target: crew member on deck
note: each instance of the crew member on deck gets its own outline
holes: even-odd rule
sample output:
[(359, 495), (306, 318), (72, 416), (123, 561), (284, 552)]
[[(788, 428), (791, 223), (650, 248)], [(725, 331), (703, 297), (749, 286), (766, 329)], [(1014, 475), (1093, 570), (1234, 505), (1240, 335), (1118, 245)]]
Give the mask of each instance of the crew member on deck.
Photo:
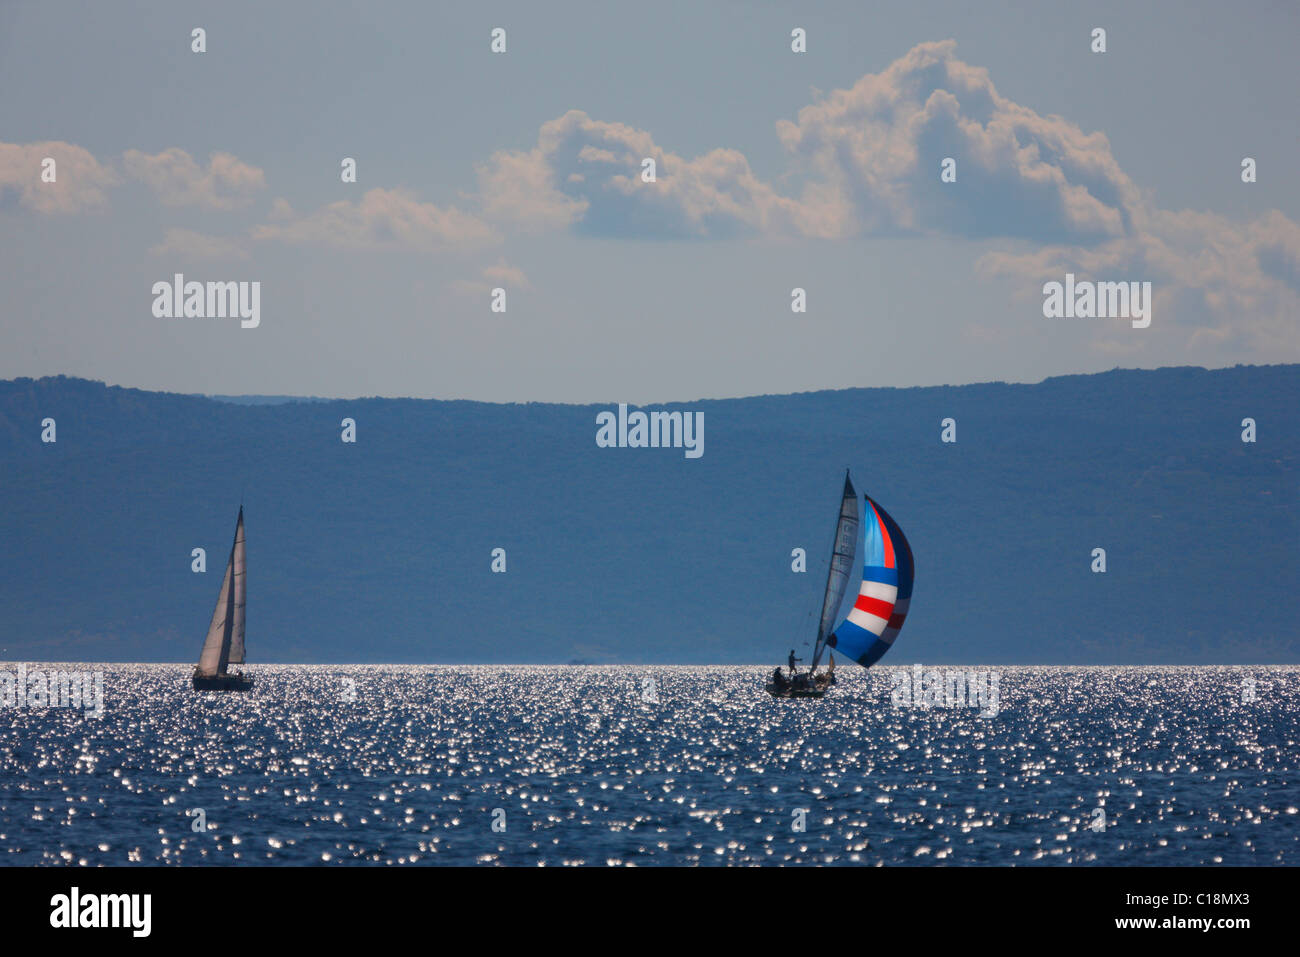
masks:
[(792, 648), (789, 653), (788, 664), (790, 672), (792, 676), (797, 673), (796, 662), (803, 660), (800, 658), (796, 658), (794, 649)]

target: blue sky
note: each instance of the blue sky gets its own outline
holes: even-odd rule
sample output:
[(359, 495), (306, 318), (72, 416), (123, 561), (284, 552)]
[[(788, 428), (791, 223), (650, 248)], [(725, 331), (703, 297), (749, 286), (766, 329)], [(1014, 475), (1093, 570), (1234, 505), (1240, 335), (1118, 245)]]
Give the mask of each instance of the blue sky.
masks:
[[(1114, 368), (1300, 361), (1300, 201), (1294, 46), (1300, 15), (1293, 4), (893, 4), (320, 4), (0, 3), (0, 257), (4, 258), (0, 376), (70, 374), (177, 392), (419, 396), (511, 401), (647, 402), (862, 386), (1017, 381)], [(1100, 280), (1152, 281), (1153, 324), (1044, 319), (1041, 286), (1070, 272)], [(263, 322), (254, 330), (225, 320), (155, 318), (150, 287), (178, 271), (189, 279), (261, 281)], [(641, 157), (657, 158), (658, 183), (639, 183)], [(957, 159), (957, 183), (938, 181), (943, 156)], [(340, 182), (342, 157), (358, 160), (358, 183)], [(507, 53), (489, 52), (491, 28), (507, 29)], [(507, 312), (489, 311), (489, 289), (507, 289)], [(789, 311), (794, 286), (808, 290), (808, 313)], [(58, 182), (39, 182), (43, 157), (58, 160)], [(1107, 53), (1089, 52), (1092, 28), (1107, 29)], [(790, 52), (792, 28), (807, 29), (808, 53)], [(1257, 160), (1258, 183), (1241, 183), (1240, 161)], [(207, 30), (207, 53), (189, 51), (193, 27)]]

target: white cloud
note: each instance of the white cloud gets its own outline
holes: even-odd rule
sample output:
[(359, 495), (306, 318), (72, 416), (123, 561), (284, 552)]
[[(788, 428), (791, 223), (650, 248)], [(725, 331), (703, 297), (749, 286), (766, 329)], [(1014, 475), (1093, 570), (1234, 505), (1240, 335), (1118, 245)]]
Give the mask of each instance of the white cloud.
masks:
[[(91, 153), (81, 147), (65, 142), (50, 141), (30, 144), (0, 143), (0, 209), (4, 206), (5, 194), (16, 196), (18, 206), (43, 214), (67, 214), (102, 208), (106, 203), (106, 191), (118, 183), (118, 176), (110, 167), (100, 164)], [(42, 182), (42, 164), (46, 156), (55, 160), (55, 183)]]
[[(799, 111), (796, 121), (778, 121), (776, 132), (807, 184), (799, 198), (784, 196), (754, 174), (742, 152), (719, 148), (689, 160), (661, 148), (646, 131), (618, 123), (601, 122), (576, 109), (542, 125), (534, 150), (497, 153), (478, 170), (484, 215), (530, 229), (573, 227), (584, 233), (613, 236), (731, 237), (762, 234), (840, 237), (905, 233), (1022, 238), (1046, 242), (1098, 242), (1126, 235), (1140, 201), (1140, 191), (1118, 166), (1103, 133), (1087, 133), (1058, 116), (1043, 117), (998, 95), (986, 71), (957, 60), (953, 40), (918, 45), (879, 74), (867, 74), (849, 89), (835, 91)], [(959, 186), (939, 183), (939, 162), (948, 155), (958, 160)], [(658, 183), (641, 182), (642, 159), (655, 158)]]
[[(573, 227), (582, 233), (611, 236), (709, 238), (793, 231), (801, 208), (755, 176), (742, 153), (720, 148), (690, 160), (657, 147), (649, 133), (623, 124), (597, 121), (577, 109), (541, 126), (536, 148), (526, 152), (498, 152), (479, 168), (480, 196), (485, 216), (528, 230)], [(643, 159), (655, 159), (656, 183), (641, 181)]]
[(150, 186), (166, 206), (198, 206), (213, 209), (230, 209), (249, 204), (254, 193), (266, 187), (263, 171), (242, 162), (230, 153), (213, 153), (205, 170), (184, 150), (173, 147), (154, 155), (135, 150), (127, 151), (122, 158), (127, 175)]
[(172, 228), (167, 230), (163, 241), (150, 249), (151, 254), (184, 260), (235, 259), (244, 260), (249, 258), (249, 254), (239, 241), (221, 237), (210, 236), (187, 229)]
[[(572, 110), (543, 124), (531, 150), (496, 152), (476, 169), (479, 187), (470, 210), (424, 202), (406, 190), (378, 188), (300, 216), (281, 198), (249, 235), (256, 240), (356, 248), (406, 248), (439, 252), (478, 250), (499, 243), (503, 233), (566, 230), (592, 236), (646, 238), (937, 236), (1001, 242), (978, 261), (978, 274), (1011, 278), (1030, 296), (1067, 271), (1090, 278), (1152, 280), (1158, 319), (1184, 328), (1189, 345), (1210, 349), (1239, 339), (1294, 355), (1296, 314), (1300, 313), (1300, 226), (1276, 210), (1245, 224), (1208, 212), (1158, 210), (1120, 167), (1104, 134), (1086, 131), (1058, 115), (1043, 116), (998, 94), (987, 71), (958, 60), (953, 40), (920, 44), (881, 71), (826, 94), (775, 126), (800, 194), (787, 196), (755, 175), (743, 153), (720, 147), (689, 159), (668, 151), (646, 131)], [(74, 144), (0, 144), (0, 202), (43, 213), (71, 213), (100, 207), (123, 174), (150, 184), (165, 205), (229, 209), (247, 204), (266, 184), (262, 171), (227, 153), (214, 153), (205, 166), (174, 146), (154, 155), (129, 150), (116, 170)], [(153, 253), (211, 258), (247, 255), (238, 242), (171, 228)], [(458, 285), (477, 294), (489, 285), (527, 282), (502, 263)], [(49, 154), (59, 162), (57, 184), (40, 182), (40, 161)], [(957, 183), (940, 182), (940, 160), (957, 160)], [(640, 180), (644, 158), (656, 160), (657, 183)]]
[[(1118, 166), (1103, 133), (1087, 133), (1058, 116), (1043, 117), (998, 95), (986, 70), (958, 61), (953, 40), (918, 45), (879, 74), (867, 74), (854, 84), (800, 110), (796, 122), (778, 121), (777, 132), (795, 162), (814, 179), (814, 190), (804, 200), (827, 211), (844, 235), (901, 232), (943, 234), (976, 238), (1014, 237), (1040, 241), (1092, 243), (1125, 235), (1140, 197), (1138, 189)], [(957, 183), (943, 184), (939, 180), (940, 162), (948, 156), (957, 160)]]
[(1209, 212), (1148, 210), (1143, 213), (1139, 228), (1130, 236), (1090, 247), (1055, 245), (1020, 253), (1001, 251), (984, 255), (976, 265), (981, 274), (1010, 277), (1022, 283), (1025, 297), (1038, 297), (1043, 282), (1058, 280), (1068, 271), (1080, 278), (1145, 280), (1153, 283), (1157, 321), (1185, 330), (1187, 346), (1210, 353), (1226, 346), (1248, 345), (1279, 355), (1294, 355), (1298, 339), (1296, 318), (1300, 313), (1300, 227), (1276, 210), (1243, 225)]
[(476, 248), (491, 244), (497, 239), (491, 228), (479, 218), (454, 207), (443, 208), (420, 200), (407, 191), (376, 188), (366, 192), (359, 201), (336, 201), (300, 218), (293, 218), (287, 203), (277, 203), (273, 211), (278, 221), (257, 226), (252, 233), (254, 239), (351, 248), (396, 247), (437, 251)]
[(470, 280), (454, 280), (450, 285), (455, 292), (468, 297), (486, 299), (493, 287), (501, 287), (512, 289), (525, 289), (532, 288), (523, 270), (509, 265), (503, 260), (499, 260), (497, 264), (483, 268), (480, 273), (480, 279)]
[[(564, 229), (598, 236), (718, 238), (765, 235), (835, 238), (906, 235), (1013, 241), (1013, 249), (987, 253), (979, 262), (980, 274), (1012, 277), (1036, 297), (1043, 283), (1070, 271), (1095, 278), (1152, 280), (1162, 321), (1185, 326), (1188, 346), (1209, 348), (1242, 336), (1295, 354), (1295, 316), (1300, 310), (1300, 227), (1277, 211), (1244, 225), (1210, 213), (1155, 209), (1116, 161), (1107, 138), (1054, 115), (1043, 116), (998, 94), (987, 71), (959, 60), (952, 40), (919, 44), (878, 74), (866, 74), (850, 88), (830, 92), (775, 129), (804, 185), (798, 198), (784, 196), (754, 175), (743, 154), (720, 148), (688, 160), (665, 150), (647, 132), (572, 111), (543, 125), (532, 151), (496, 153), (478, 170), (484, 216), (523, 229)], [(657, 160), (658, 183), (640, 182), (641, 162), (647, 156)], [(957, 183), (940, 182), (940, 163), (949, 156), (957, 162)]]

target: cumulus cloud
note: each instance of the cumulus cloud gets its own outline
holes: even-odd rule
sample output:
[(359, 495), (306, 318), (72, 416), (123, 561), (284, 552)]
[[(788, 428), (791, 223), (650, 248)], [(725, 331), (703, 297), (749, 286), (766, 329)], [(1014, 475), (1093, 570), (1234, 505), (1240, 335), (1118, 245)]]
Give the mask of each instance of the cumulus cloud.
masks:
[(172, 206), (197, 206), (212, 209), (230, 209), (249, 204), (254, 193), (266, 187), (263, 171), (241, 161), (231, 154), (220, 152), (212, 154), (205, 169), (184, 150), (173, 147), (153, 155), (136, 150), (127, 151), (122, 158), (127, 175), (150, 186), (164, 204)]
[[(799, 111), (797, 122), (778, 122), (778, 134), (794, 159), (812, 178), (804, 201), (831, 209), (824, 219), (838, 218), (841, 235), (904, 233), (955, 236), (978, 240), (1013, 239), (1032, 249), (990, 252), (979, 260), (978, 272), (1022, 281), (1027, 295), (1039, 296), (1042, 284), (1074, 271), (1079, 278), (1152, 280), (1161, 321), (1186, 327), (1188, 346), (1211, 349), (1247, 334), (1257, 344), (1294, 349), (1294, 317), (1300, 308), (1300, 227), (1276, 210), (1244, 225), (1207, 212), (1161, 210), (1152, 205), (1119, 166), (1103, 133), (1086, 133), (1060, 116), (1042, 116), (997, 94), (986, 70), (959, 61), (952, 41), (921, 44), (884, 70)], [(939, 183), (939, 162), (947, 156), (957, 160), (957, 184)]]
[[(782, 196), (755, 175), (741, 152), (719, 148), (689, 160), (658, 147), (649, 133), (623, 124), (598, 121), (575, 109), (541, 126), (537, 146), (528, 152), (498, 152), (477, 170), (484, 213), (490, 220), (505, 221), (526, 230), (571, 227), (587, 235), (669, 238), (712, 238), (799, 232), (800, 204)], [(641, 181), (643, 159), (655, 159), (656, 183)]]
[[(794, 160), (813, 177), (808, 202), (832, 206), (842, 234), (907, 232), (952, 235), (977, 238), (1010, 237), (1045, 242), (1096, 243), (1128, 234), (1141, 193), (1115, 160), (1103, 133), (1087, 133), (1058, 116), (1041, 116), (998, 95), (986, 71), (956, 58), (953, 40), (919, 44), (880, 73), (863, 76), (857, 83), (799, 111), (796, 122), (779, 121), (776, 132)], [(949, 185), (939, 183), (940, 161), (948, 156), (957, 160), (958, 183)]]
[(273, 201), (268, 217), (275, 222), (285, 222), (290, 221), (296, 217), (291, 206), (286, 199), (279, 197)]
[(525, 288), (530, 286), (523, 270), (509, 265), (503, 260), (494, 265), (486, 267), (481, 271), (484, 279), (497, 284), (510, 284)]
[(1130, 236), (1089, 247), (1054, 245), (1023, 252), (1002, 251), (987, 253), (976, 263), (981, 274), (1009, 277), (1024, 283), (1025, 296), (1037, 296), (1043, 282), (1058, 280), (1068, 271), (1081, 280), (1151, 280), (1156, 298), (1155, 307), (1163, 323), (1186, 328), (1189, 348), (1211, 351), (1247, 337), (1256, 347), (1293, 354), (1296, 342), (1296, 315), (1300, 313), (1300, 226), (1276, 210), (1244, 225), (1206, 212), (1146, 210)]
[[(44, 214), (80, 212), (101, 207), (106, 203), (106, 191), (118, 183), (118, 176), (110, 167), (100, 164), (91, 153), (81, 147), (65, 142), (50, 141), (30, 144), (0, 143), (0, 211), (8, 203), (16, 202), (19, 207)], [(49, 183), (42, 181), (43, 162), (48, 157), (54, 160), (55, 182)]]
[[(978, 261), (978, 274), (1013, 279), (1030, 297), (1067, 271), (1082, 278), (1152, 280), (1158, 321), (1185, 325), (1189, 343), (1210, 348), (1243, 335), (1294, 352), (1294, 317), (1300, 310), (1300, 226), (1277, 211), (1243, 224), (1209, 212), (1160, 210), (1118, 165), (1105, 135), (1012, 102), (997, 91), (987, 70), (962, 62), (948, 40), (920, 44), (878, 73), (864, 75), (850, 87), (822, 95), (774, 128), (789, 160), (788, 194), (757, 176), (741, 152), (721, 147), (688, 159), (658, 144), (649, 132), (573, 110), (543, 124), (531, 149), (496, 152), (477, 168), (478, 189), (465, 209), (425, 202), (405, 190), (374, 189), (301, 215), (280, 198), (249, 236), (257, 240), (354, 248), (391, 247), (441, 252), (480, 249), (500, 242), (503, 234), (562, 230), (588, 236), (646, 238), (937, 236), (998, 244)], [(71, 143), (0, 144), (0, 211), (11, 205), (51, 214), (99, 207), (123, 175), (149, 183), (165, 205), (225, 209), (246, 205), (265, 184), (263, 172), (226, 153), (214, 153), (204, 166), (178, 147), (154, 155), (129, 150), (115, 169)], [(233, 256), (245, 254), (238, 243), (174, 228), (154, 251), (158, 255)], [(493, 285), (519, 285), (527, 280), (502, 263), (458, 285), (476, 294)], [(58, 161), (58, 184), (40, 182), (40, 162), (47, 154)], [(940, 183), (940, 161), (956, 159), (957, 183)], [(642, 161), (655, 159), (657, 182), (642, 182)]]
[[(795, 121), (778, 121), (776, 133), (806, 184), (800, 197), (784, 196), (753, 173), (743, 153), (719, 148), (689, 160), (661, 148), (647, 132), (618, 123), (601, 122), (576, 109), (542, 126), (534, 150), (497, 153), (478, 170), (484, 215), (526, 228), (574, 227), (580, 232), (598, 235), (724, 237), (766, 234), (835, 237), (892, 234), (936, 234), (977, 238), (1010, 237), (1045, 242), (1097, 243), (1129, 234), (1141, 192), (1116, 163), (1104, 133), (1088, 133), (1058, 116), (1042, 116), (999, 95), (986, 71), (960, 61), (950, 40), (919, 45), (878, 74), (865, 75), (849, 89), (837, 90), (799, 111)], [(960, 188), (940, 188), (939, 163), (946, 156), (958, 160)], [(658, 183), (641, 182), (642, 159), (655, 158)]]
[(212, 236), (186, 229), (173, 228), (167, 230), (163, 241), (150, 249), (151, 254), (183, 260), (231, 259), (245, 260), (249, 258), (249, 254), (239, 241), (221, 237)]
[[(21, 206), (42, 213), (71, 213), (101, 207), (107, 202), (107, 190), (121, 184), (125, 178), (140, 181), (152, 188), (166, 206), (197, 206), (210, 209), (230, 209), (250, 203), (254, 193), (266, 186), (263, 172), (226, 153), (214, 153), (205, 168), (183, 150), (174, 147), (152, 155), (134, 149), (123, 154), (120, 165), (102, 163), (83, 147), (58, 141), (23, 145), (0, 143), (0, 196), (13, 192)], [(47, 156), (56, 160), (56, 182), (42, 182), (42, 162)]]
[(581, 218), (590, 204), (584, 200), (571, 198), (555, 186), (557, 173), (552, 169), (545, 154), (539, 147), (529, 152), (501, 152), (494, 154), (489, 162), (478, 170), (481, 201), (485, 216), (494, 221), (506, 220), (515, 226), (531, 232), (567, 227)]
[[(800, 194), (788, 197), (755, 176), (743, 154), (720, 148), (688, 160), (667, 151), (642, 130), (572, 111), (543, 125), (533, 150), (495, 153), (478, 171), (483, 213), (488, 219), (523, 230), (563, 229), (598, 236), (722, 238), (752, 236), (854, 237), (903, 235), (951, 237), (1010, 245), (979, 260), (981, 275), (1011, 277), (1036, 297), (1044, 283), (1072, 270), (1082, 278), (1151, 280), (1163, 320), (1186, 325), (1189, 345), (1214, 346), (1241, 334), (1294, 351), (1294, 317), (1300, 309), (1300, 227), (1277, 211), (1244, 225), (1210, 213), (1160, 210), (1152, 205), (1115, 159), (1107, 136), (1014, 103), (997, 92), (987, 71), (959, 60), (953, 40), (920, 44), (880, 72), (825, 95), (775, 126)], [(957, 163), (957, 183), (940, 182), (940, 162), (950, 156)], [(658, 183), (642, 183), (640, 175), (643, 157), (656, 159)]]
[(487, 298), (492, 288), (501, 287), (512, 289), (529, 289), (530, 284), (523, 270), (509, 265), (503, 260), (499, 260), (497, 264), (483, 268), (480, 273), (480, 278), (472, 280), (467, 279), (455, 280), (450, 284), (452, 289), (458, 293), (473, 298)]
[(437, 251), (482, 247), (498, 239), (491, 228), (478, 217), (453, 207), (444, 208), (422, 201), (407, 191), (376, 188), (366, 192), (359, 201), (337, 201), (305, 216), (295, 218), (287, 203), (276, 203), (276, 221), (255, 227), (252, 232), (253, 239), (353, 248), (392, 247)]

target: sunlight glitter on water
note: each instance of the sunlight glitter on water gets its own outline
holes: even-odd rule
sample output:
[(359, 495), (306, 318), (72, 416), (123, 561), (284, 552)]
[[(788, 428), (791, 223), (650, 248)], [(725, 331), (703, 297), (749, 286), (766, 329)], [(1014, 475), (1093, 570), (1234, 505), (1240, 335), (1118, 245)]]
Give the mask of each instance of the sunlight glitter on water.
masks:
[[(842, 672), (842, 682), (822, 700), (774, 700), (763, 692), (764, 669), (740, 667), (536, 667), (266, 666), (250, 668), (258, 683), (248, 694), (193, 693), (185, 666), (81, 666), (105, 671), (105, 715), (101, 720), (67, 709), (0, 709), (0, 861), (7, 863), (310, 863), (572, 865), (815, 863), (874, 864), (1235, 864), (1300, 862), (1297, 816), (1300, 668), (1003, 668), (997, 716), (966, 708), (898, 708), (890, 700), (891, 668)], [(659, 702), (642, 701), (642, 679), (656, 678)], [(1255, 678), (1254, 701), (1243, 701), (1244, 678)]]

